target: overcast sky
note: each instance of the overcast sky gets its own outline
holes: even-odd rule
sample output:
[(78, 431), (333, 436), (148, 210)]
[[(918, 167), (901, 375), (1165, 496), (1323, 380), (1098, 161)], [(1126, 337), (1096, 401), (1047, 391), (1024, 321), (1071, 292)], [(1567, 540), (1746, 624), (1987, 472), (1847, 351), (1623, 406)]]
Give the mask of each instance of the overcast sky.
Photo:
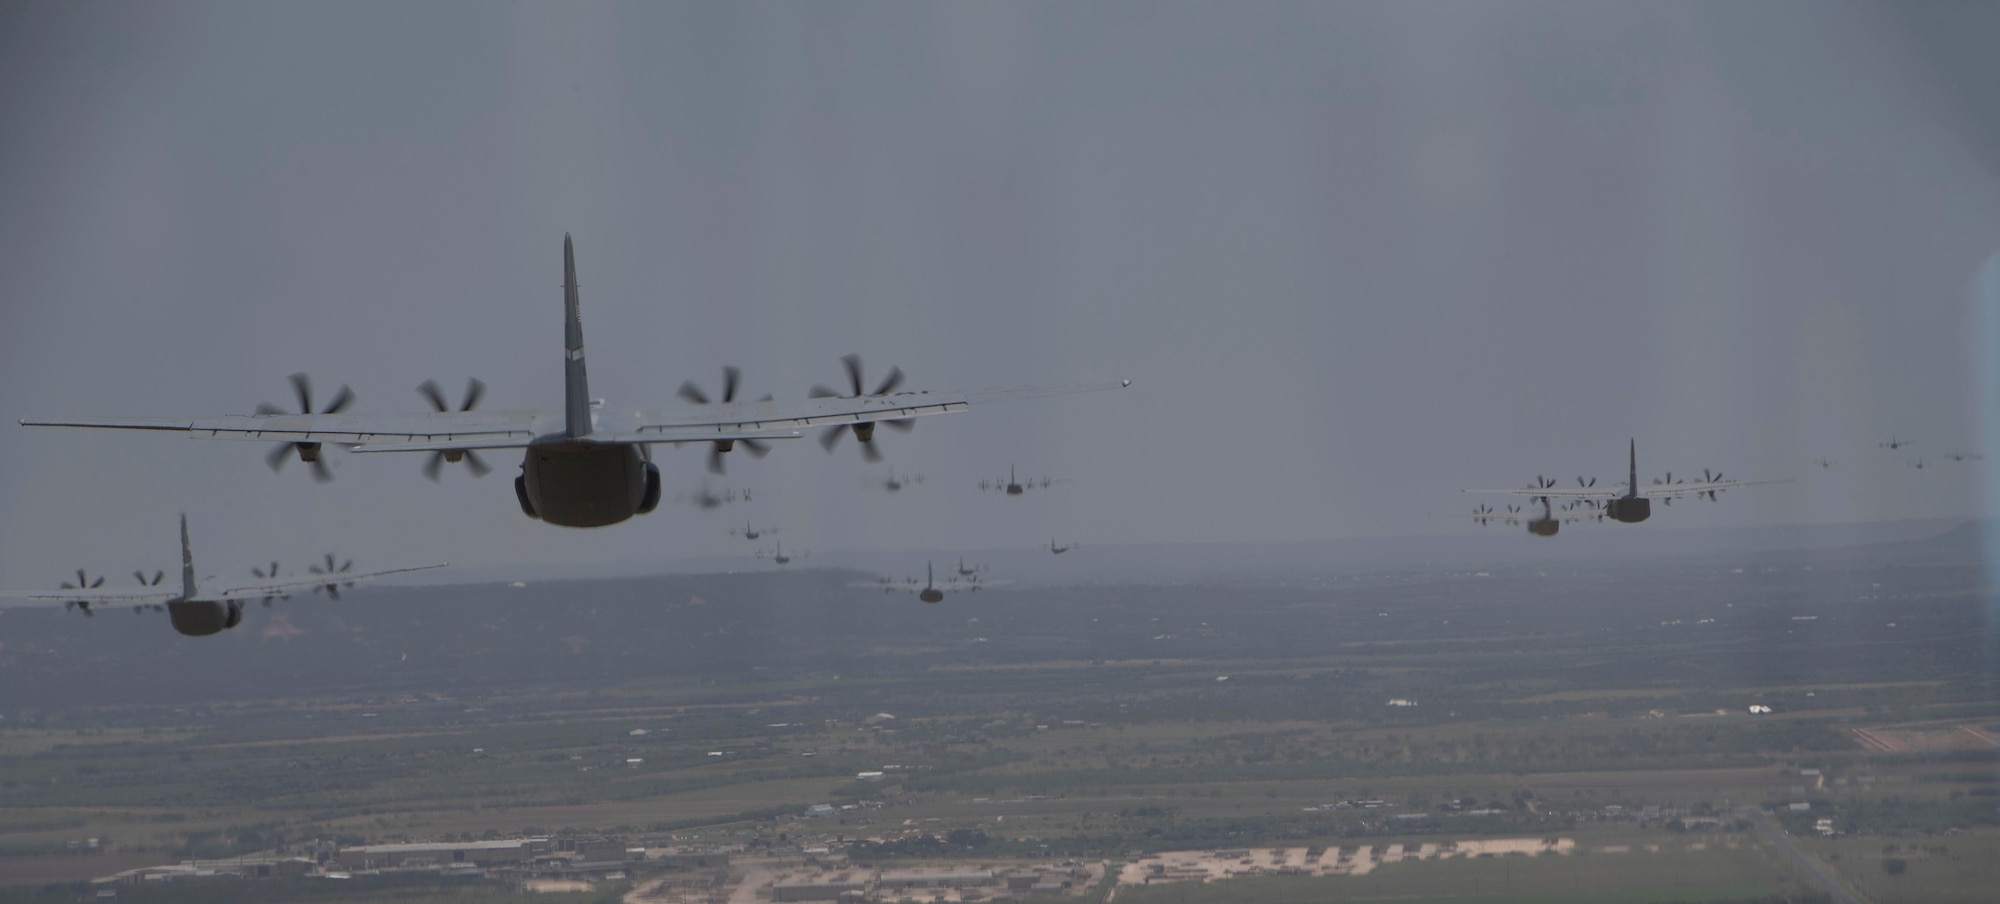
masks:
[[(208, 574), (338, 550), (367, 564), (661, 561), (749, 548), (723, 532), (743, 517), (785, 526), (788, 543), (820, 550), (1333, 538), (1466, 531), (1464, 487), (1521, 485), (1536, 475), (1620, 477), (1627, 438), (1638, 439), (1641, 470), (1799, 479), (1657, 514), (1666, 526), (1782, 524), (1986, 514), (1982, 466), (1937, 463), (1935, 455), (1985, 446), (1980, 375), (1994, 358), (1977, 279), (2000, 245), (2000, 187), (1964, 117), (1940, 107), (1924, 54), (1867, 7), (1824, 3), (942, 4), (433, 4), (8, 4), (0, 16), (0, 540), (0, 588), (44, 588), (78, 565), (116, 575), (173, 564), (174, 513), (188, 511)], [(519, 457), (493, 452), (494, 474), (423, 480), (420, 456), (330, 454), (338, 480), (320, 486), (296, 463), (273, 475), (258, 444), (13, 426), (32, 416), (232, 414), (288, 399), (292, 371), (359, 393), (358, 412), (421, 410), (418, 382), (486, 380), (488, 409), (560, 405), (560, 243), (576, 236), (593, 393), (626, 405), (668, 404), (685, 378), (715, 386), (724, 363), (744, 367), (747, 392), (799, 396), (857, 351), (875, 375), (899, 363), (915, 388), (957, 389), (1131, 377), (1131, 390), (979, 409), (881, 438), (891, 464), (930, 479), (895, 498), (863, 485), (888, 469), (797, 441), (711, 485), (754, 487), (757, 502), (709, 514), (675, 504), (609, 529), (557, 529), (521, 517), (509, 486)], [(1023, 499), (979, 495), (972, 485), (1012, 464), (1071, 482)], [(659, 449), (669, 500), (703, 482), (702, 450)], [(1898, 453), (1875, 447), (1893, 434), (1918, 443)]]

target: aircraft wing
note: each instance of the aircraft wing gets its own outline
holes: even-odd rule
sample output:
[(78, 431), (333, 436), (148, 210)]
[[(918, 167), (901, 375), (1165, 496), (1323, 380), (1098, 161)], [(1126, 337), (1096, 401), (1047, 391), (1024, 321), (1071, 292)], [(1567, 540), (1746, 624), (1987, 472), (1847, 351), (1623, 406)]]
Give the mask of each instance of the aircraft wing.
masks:
[(276, 442), (314, 442), (359, 445), (420, 445), (424, 448), (482, 448), (526, 447), (536, 435), (534, 411), (494, 412), (473, 411), (414, 414), (285, 414), (228, 416), (204, 418), (160, 418), (30, 419), (19, 421), (22, 426), (75, 427), (176, 432), (195, 438)]
[(1692, 482), (1643, 486), (1640, 490), (1639, 495), (1646, 498), (1675, 498), (1693, 496), (1745, 487), (1790, 482), (1786, 480), (1762, 480), (1760, 481), (1724, 481), (1696, 483)]
[(1609, 487), (1566, 487), (1558, 486), (1543, 488), (1530, 487), (1509, 489), (1468, 489), (1461, 492), (1487, 494), (1508, 494), (1540, 498), (1544, 497), (1554, 500), (1602, 500), (1620, 497), (1625, 494), (1623, 483)]
[(333, 584), (344, 584), (396, 574), (427, 570), (445, 567), (446, 563), (433, 564), (359, 573), (337, 572), (319, 575), (312, 578), (231, 588), (220, 592), (219, 597), (223, 599), (237, 599), (267, 596), (297, 590), (303, 590)]
[[(271, 442), (311, 442), (347, 445), (357, 452), (405, 452), (521, 448), (532, 444), (537, 437), (562, 429), (561, 415), (524, 411), (449, 411), (413, 414), (283, 414), (185, 418), (138, 417), (21, 419), (21, 426), (100, 428), (178, 433), (195, 438)], [(908, 392), (889, 395), (750, 402), (669, 410), (605, 411), (589, 439), (602, 442), (677, 443), (800, 438), (802, 429), (887, 420), (901, 420), (966, 411), (970, 406), (1120, 388), (1130, 381), (961, 392)]]
[(177, 598), (180, 594), (175, 591), (156, 590), (136, 591), (0, 591), (0, 599), (26, 601), (30, 604), (47, 604), (81, 602), (96, 604), (138, 604), (163, 602)]
[(899, 420), (963, 412), (975, 404), (986, 404), (1129, 387), (1129, 380), (1092, 383), (961, 392), (904, 392), (881, 396), (836, 397), (748, 402), (694, 407), (690, 409), (639, 411), (633, 432), (636, 441), (679, 442), (729, 438), (725, 435), (701, 436), (698, 431), (740, 431), (763, 439), (766, 432)]

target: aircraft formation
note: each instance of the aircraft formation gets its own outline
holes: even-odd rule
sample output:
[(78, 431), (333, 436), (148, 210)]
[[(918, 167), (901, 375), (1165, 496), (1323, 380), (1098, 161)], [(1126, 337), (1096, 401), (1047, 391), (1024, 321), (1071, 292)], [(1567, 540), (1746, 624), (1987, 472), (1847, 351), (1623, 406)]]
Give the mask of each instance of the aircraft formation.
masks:
[[(351, 414), (355, 393), (344, 384), (321, 404), (304, 372), (289, 377), (294, 405), (259, 404), (252, 415), (23, 419), (22, 426), (137, 430), (207, 439), (270, 443), (263, 461), (276, 473), (296, 458), (316, 482), (334, 476), (324, 457), (329, 446), (361, 454), (409, 452), (426, 456), (420, 470), (429, 480), (440, 481), (447, 465), (462, 465), (473, 478), (493, 471), (484, 454), (519, 454), (519, 473), (512, 482), (522, 516), (565, 528), (603, 527), (655, 511), (662, 498), (662, 476), (653, 454), (655, 446), (702, 445), (708, 474), (725, 476), (729, 455), (739, 449), (758, 459), (814, 430), (817, 444), (829, 454), (851, 442), (866, 463), (883, 462), (877, 427), (908, 433), (923, 418), (967, 412), (974, 406), (1128, 387), (1130, 380), (966, 392), (910, 390), (900, 366), (871, 381), (858, 354), (839, 358), (845, 385), (814, 384), (801, 399), (744, 395), (741, 369), (727, 365), (716, 392), (688, 380), (677, 390), (678, 407), (617, 407), (590, 393), (583, 337), (578, 273), (573, 240), (563, 240), (563, 405), (560, 410), (481, 411), (487, 385), (474, 377), (455, 396), (428, 378), (414, 389), (428, 410), (391, 414)], [(1540, 475), (1528, 487), (1464, 492), (1525, 496), (1525, 503), (1473, 509), (1474, 523), (1524, 526), (1532, 536), (1555, 537), (1563, 524), (1594, 522), (1641, 523), (1679, 498), (1715, 501), (1726, 491), (1782, 481), (1729, 479), (1709, 469), (1698, 479), (1664, 476), (1641, 483), (1635, 441), (1629, 443), (1626, 480), (1600, 487), (1595, 477), (1578, 477), (1574, 487)], [(252, 570), (259, 582), (205, 596), (193, 580), (183, 515), (184, 580), (178, 592), (157, 588), (166, 573), (137, 571), (138, 591), (108, 590), (82, 570), (56, 591), (2, 594), (94, 614), (93, 606), (130, 603), (140, 612), (166, 610), (182, 634), (211, 635), (241, 622), (243, 598), (280, 599), (291, 589), (314, 589), (332, 595), (356, 581), (438, 565), (357, 574), (331, 556), (296, 582), (278, 582), (277, 564)], [(711, 488), (706, 481), (676, 499), (705, 511), (754, 500), (751, 488)], [(1015, 497), (1067, 482), (1047, 475), (1022, 478), (1011, 464), (1006, 478), (979, 479), (977, 489)], [(892, 470), (869, 484), (891, 495), (925, 483), (924, 474)], [(945, 585), (974, 591), (992, 585), (962, 561)], [(925, 584), (905, 583), (924, 602), (939, 602), (944, 594), (927, 562)], [(774, 544), (754, 554), (782, 566), (807, 554)], [(754, 542), (779, 530), (752, 520), (728, 533)], [(1914, 443), (1893, 435), (1879, 446), (1895, 454)], [(1953, 462), (1979, 461), (1978, 453), (1958, 452), (1940, 457)], [(1045, 549), (1058, 556), (1077, 547), (1051, 539)], [(1824, 457), (1813, 464), (1828, 470), (1837, 463)], [(1913, 470), (1927, 467), (1920, 457), (1906, 462)]]
[[(589, 385), (574, 242), (565, 234), (563, 248), (564, 405), (559, 411), (481, 411), (486, 386), (475, 378), (455, 400), (433, 379), (415, 388), (430, 410), (396, 414), (351, 414), (356, 395), (344, 384), (322, 404), (316, 404), (311, 379), (303, 373), (290, 377), (296, 410), (264, 403), (252, 415), (23, 419), (21, 426), (137, 430), (207, 439), (273, 443), (264, 462), (279, 472), (295, 457), (319, 483), (334, 476), (324, 457), (329, 445), (356, 453), (414, 453), (426, 455), (423, 474), (438, 481), (446, 465), (463, 464), (475, 478), (493, 470), (481, 453), (521, 455), (520, 471), (512, 485), (522, 515), (556, 527), (607, 527), (656, 510), (662, 498), (662, 478), (651, 452), (660, 445), (706, 445), (708, 473), (725, 474), (727, 455), (739, 448), (756, 457), (816, 429), (820, 447), (831, 453), (850, 436), (865, 461), (880, 462), (877, 426), (907, 433), (920, 418), (962, 413), (975, 406), (1121, 388), (1130, 380), (966, 392), (902, 389), (906, 377), (898, 366), (869, 382), (858, 354), (839, 359), (847, 379), (844, 390), (815, 384), (802, 399), (742, 398), (740, 369), (725, 366), (720, 391), (712, 395), (690, 380), (677, 393), (681, 407), (623, 407), (593, 396)], [(154, 590), (141, 571), (142, 588), (135, 592), (105, 590), (102, 578), (42, 592), (0, 594), (34, 602), (60, 602), (89, 614), (94, 605), (126, 602), (164, 607), (180, 633), (206, 636), (234, 626), (242, 620), (241, 599), (260, 595), (268, 601), (292, 585), (277, 582), (244, 585), (216, 595), (202, 595), (187, 564), (180, 591)], [(354, 573), (330, 560), (298, 587), (320, 587), (331, 595), (351, 582), (415, 569)], [(681, 499), (706, 511), (753, 498), (749, 489), (714, 490), (705, 485)], [(775, 544), (767, 556), (781, 566), (805, 554)], [(892, 472), (884, 486), (891, 493), (924, 479)], [(747, 523), (743, 535), (754, 540), (764, 532)], [(183, 516), (184, 565), (188, 560)]]

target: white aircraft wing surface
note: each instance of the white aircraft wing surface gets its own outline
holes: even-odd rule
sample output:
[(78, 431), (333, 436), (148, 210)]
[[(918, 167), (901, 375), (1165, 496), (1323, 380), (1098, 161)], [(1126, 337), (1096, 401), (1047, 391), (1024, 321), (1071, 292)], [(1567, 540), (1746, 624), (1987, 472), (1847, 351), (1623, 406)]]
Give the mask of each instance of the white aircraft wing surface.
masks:
[(235, 599), (266, 596), (296, 590), (301, 590), (333, 584), (344, 584), (391, 575), (446, 567), (446, 563), (424, 565), (359, 573), (333, 572), (302, 579), (232, 588), (222, 591), (218, 596), (222, 599)]

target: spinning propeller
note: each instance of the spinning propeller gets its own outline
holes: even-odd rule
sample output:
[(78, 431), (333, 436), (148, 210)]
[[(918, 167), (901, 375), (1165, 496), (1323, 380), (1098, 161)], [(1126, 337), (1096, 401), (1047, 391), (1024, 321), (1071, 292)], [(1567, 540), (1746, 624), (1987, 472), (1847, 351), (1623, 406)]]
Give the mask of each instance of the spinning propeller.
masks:
[[(279, 564), (273, 560), (269, 565), (268, 569), (263, 567), (253, 567), (252, 571), (255, 576), (263, 580), (275, 580), (279, 573)], [(281, 593), (277, 594), (265, 594), (260, 600), (265, 607), (269, 608), (273, 599), (289, 600), (289, 594)]]
[[(746, 440), (722, 440), (714, 442), (707, 463), (708, 471), (720, 475), (725, 473), (724, 453), (731, 451), (739, 443), (756, 458), (763, 458), (771, 449), (764, 441)], [(727, 405), (733, 404), (740, 382), (740, 370), (733, 366), (724, 366), (723, 371), (723, 388), (719, 404)], [(699, 405), (708, 405), (712, 402), (695, 382), (687, 381), (679, 388), (678, 395), (689, 402)], [(769, 401), (773, 399), (773, 395), (767, 394), (759, 401)]]
[[(102, 575), (90, 580), (84, 569), (78, 568), (76, 583), (64, 582), (59, 587), (65, 590), (84, 590), (100, 588), (104, 583), (105, 579)], [(64, 606), (66, 610), (80, 610), (87, 616), (95, 617), (91, 607), (92, 601), (83, 599), (65, 601)]]
[[(338, 564), (334, 554), (327, 553), (324, 566), (315, 564), (308, 567), (308, 571), (313, 574), (337, 578), (340, 575), (351, 571), (354, 563), (351, 559)], [(352, 587), (353, 582), (335, 580), (315, 587), (314, 592), (324, 590), (334, 601), (339, 599), (339, 587), (344, 586)]]
[[(456, 409), (452, 408), (437, 383), (432, 380), (427, 380), (415, 389), (440, 413), (453, 411), (464, 412), (473, 411), (483, 396), (486, 384), (473, 377), (469, 382), (462, 402)], [(492, 470), (474, 450), (435, 450), (423, 467), (424, 476), (433, 481), (439, 481), (443, 464), (463, 461), (474, 478), (483, 476)]]
[[(275, 472), (281, 470), (290, 453), (295, 450), (299, 458), (312, 466), (314, 480), (324, 483), (332, 480), (332, 473), (320, 456), (321, 446), (319, 442), (300, 442), (284, 443), (276, 447), (266, 457), (266, 463)], [(289, 376), (299, 404), (298, 414), (314, 414), (310, 378), (302, 372)], [(354, 394), (346, 385), (342, 385), (333, 399), (319, 414), (332, 414), (340, 412), (353, 402)], [(256, 413), (261, 416), (294, 414), (269, 403), (260, 403), (256, 408)]]
[[(861, 360), (859, 354), (850, 354), (840, 359), (849, 379), (851, 394), (844, 395), (823, 385), (814, 385), (808, 395), (813, 398), (846, 398), (879, 397), (889, 395), (903, 382), (904, 375), (900, 368), (894, 366), (874, 391), (865, 393)], [(823, 431), (818, 443), (830, 453), (845, 432), (851, 430), (860, 444), (864, 458), (870, 462), (879, 462), (883, 458), (873, 444), (875, 422), (836, 425)], [(899, 419), (880, 422), (901, 432), (907, 432), (914, 428), (914, 419)]]

